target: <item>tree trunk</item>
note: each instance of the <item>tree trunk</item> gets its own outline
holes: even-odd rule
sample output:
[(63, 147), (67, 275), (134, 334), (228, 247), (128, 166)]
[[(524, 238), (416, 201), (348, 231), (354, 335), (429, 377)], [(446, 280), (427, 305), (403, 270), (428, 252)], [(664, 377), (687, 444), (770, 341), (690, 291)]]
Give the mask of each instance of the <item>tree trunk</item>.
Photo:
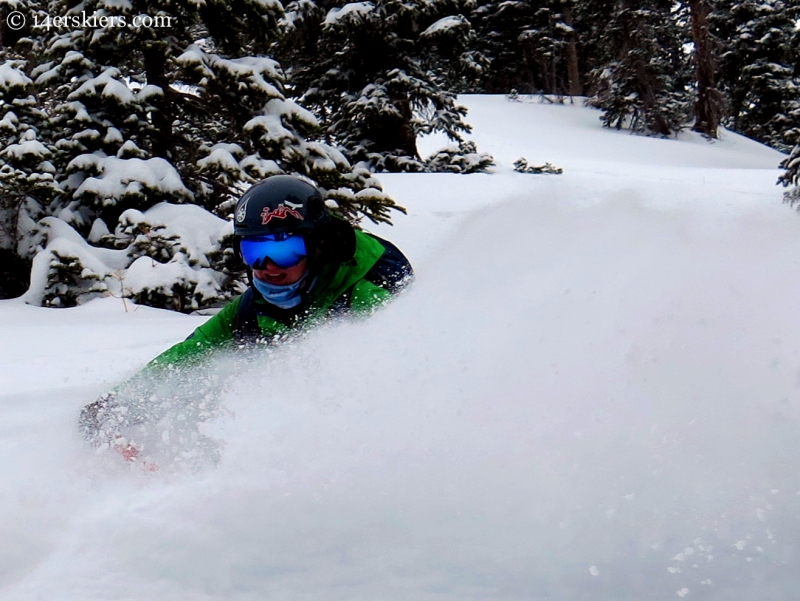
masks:
[(697, 98), (695, 106), (695, 121), (692, 130), (712, 138), (717, 138), (721, 112), (721, 99), (720, 94), (716, 87), (715, 76), (716, 68), (713, 41), (708, 30), (708, 16), (710, 9), (706, 0), (689, 0), (692, 25), (692, 32), (695, 48), (697, 91)]
[(393, 103), (402, 116), (377, 115), (369, 124), (369, 138), (374, 144), (377, 151), (383, 153), (394, 153), (399, 152), (403, 155), (416, 159), (420, 159), (416, 144), (416, 134), (411, 124), (413, 117), (413, 113), (410, 102), (406, 99), (394, 99)]
[(31, 261), (23, 259), (17, 255), (15, 251), (8, 249), (0, 249), (0, 299), (8, 299), (18, 297), (25, 293), (30, 284), (30, 279)]
[[(571, 96), (579, 96), (583, 95), (583, 90), (581, 82), (576, 41), (576, 36), (574, 30), (567, 36), (567, 61), (568, 83), (568, 94)], [(571, 2), (569, 1), (564, 4), (562, 13), (565, 24), (572, 28), (574, 24)]]
[(154, 99), (153, 103), (157, 110), (152, 112), (152, 119), (154, 132), (152, 153), (156, 156), (164, 158), (171, 162), (174, 158), (174, 148), (172, 108), (173, 94), (166, 73), (166, 59), (164, 49), (152, 41), (143, 51), (144, 63), (147, 83), (160, 87), (164, 95), (159, 98)]

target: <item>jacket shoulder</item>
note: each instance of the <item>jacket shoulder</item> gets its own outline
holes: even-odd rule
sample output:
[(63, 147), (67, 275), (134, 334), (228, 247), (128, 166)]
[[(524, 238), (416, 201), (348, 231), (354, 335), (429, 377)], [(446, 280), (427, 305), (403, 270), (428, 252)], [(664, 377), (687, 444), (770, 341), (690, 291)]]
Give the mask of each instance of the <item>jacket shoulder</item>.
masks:
[(372, 234), (368, 234), (382, 245), (384, 251), (375, 263), (365, 275), (364, 279), (392, 293), (396, 293), (409, 283), (413, 276), (413, 269), (409, 261), (399, 248), (389, 241)]

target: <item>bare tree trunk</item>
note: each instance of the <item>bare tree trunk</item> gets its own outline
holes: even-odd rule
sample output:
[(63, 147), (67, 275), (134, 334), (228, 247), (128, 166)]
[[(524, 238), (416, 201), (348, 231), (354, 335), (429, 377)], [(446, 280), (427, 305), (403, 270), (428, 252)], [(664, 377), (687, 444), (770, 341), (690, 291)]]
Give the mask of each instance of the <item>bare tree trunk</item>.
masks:
[(153, 44), (143, 50), (144, 65), (148, 84), (158, 86), (163, 92), (162, 96), (153, 102), (157, 110), (152, 112), (154, 135), (152, 151), (154, 155), (170, 160), (174, 159), (175, 142), (173, 136), (173, 119), (171, 114), (173, 93), (169, 85), (169, 81), (166, 75), (166, 60), (164, 50)]
[[(575, 32), (573, 30), (567, 37), (567, 61), (568, 83), (568, 94), (571, 96), (579, 96), (583, 95), (582, 83), (581, 83)], [(572, 28), (574, 23), (573, 19), (571, 1), (569, 0), (564, 4), (562, 13), (565, 24)]]
[(695, 122), (692, 129), (711, 138), (717, 138), (721, 114), (721, 95), (716, 87), (715, 76), (716, 67), (713, 41), (708, 30), (708, 16), (710, 9), (706, 0), (689, 0), (692, 25), (692, 31), (695, 48), (697, 91), (697, 98), (695, 106)]

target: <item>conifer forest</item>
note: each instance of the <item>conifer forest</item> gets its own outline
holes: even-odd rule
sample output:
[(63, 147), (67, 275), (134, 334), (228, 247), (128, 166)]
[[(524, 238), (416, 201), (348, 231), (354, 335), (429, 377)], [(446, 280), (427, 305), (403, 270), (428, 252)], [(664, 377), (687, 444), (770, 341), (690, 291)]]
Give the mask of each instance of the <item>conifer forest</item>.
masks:
[[(800, 0), (283, 0), (207, 0), (203, 2), (163, 0), (15, 1), (0, 2), (0, 298), (14, 298), (27, 290), (35, 261), (43, 278), (42, 306), (70, 307), (108, 291), (108, 277), (123, 278), (140, 258), (179, 266), (162, 283), (127, 288), (135, 302), (187, 312), (222, 303), (240, 292), (243, 286), (229, 238), (224, 233), (200, 254), (152, 208), (161, 203), (197, 206), (198, 219), (229, 219), (235, 199), (250, 184), (277, 173), (305, 175), (323, 190), (329, 206), (354, 222), (388, 222), (401, 207), (380, 187), (380, 172), (445, 172), (469, 174), (493, 169), (493, 158), (469, 140), (469, 115), (456, 96), (462, 94), (536, 95), (545, 103), (585, 103), (597, 108), (603, 125), (640, 135), (670, 137), (688, 128), (714, 141), (723, 127), (786, 153), (779, 176), (789, 205), (800, 203)], [(416, 146), (419, 135), (443, 133), (450, 143), (427, 157)]]

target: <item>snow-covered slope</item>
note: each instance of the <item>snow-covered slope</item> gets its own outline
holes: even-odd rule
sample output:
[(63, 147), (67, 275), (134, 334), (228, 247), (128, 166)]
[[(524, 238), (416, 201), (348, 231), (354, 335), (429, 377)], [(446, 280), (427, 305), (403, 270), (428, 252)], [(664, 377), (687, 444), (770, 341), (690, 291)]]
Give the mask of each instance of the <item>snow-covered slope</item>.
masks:
[[(189, 474), (169, 469), (149, 474), (94, 455), (78, 437), (74, 424), (81, 407), (203, 320), (140, 307), (134, 311), (114, 298), (59, 312), (0, 301), (0, 599), (138, 600), (305, 599), (792, 599), (800, 586), (798, 543), (800, 539), (800, 320), (792, 305), (800, 293), (800, 218), (781, 203), (775, 183), (780, 155), (731, 133), (713, 145), (689, 133), (676, 140), (646, 139), (600, 129), (596, 111), (580, 107), (507, 102), (503, 97), (466, 97), (477, 143), (499, 159), (495, 175), (394, 175), (381, 178), (389, 192), (410, 209), (392, 228), (377, 228), (407, 251), (419, 273), (411, 290), (366, 322), (333, 324), (244, 366), (227, 356), (215, 368), (222, 374), (237, 373), (221, 395), (226, 414), (206, 430), (224, 444), (220, 463)], [(522, 155), (535, 164), (549, 161), (566, 169), (561, 177), (514, 174), (510, 164)]]
[[(499, 160), (511, 163), (523, 154), (536, 164), (549, 161), (569, 169), (585, 166), (591, 169), (591, 163), (605, 163), (648, 166), (722, 168), (776, 168), (775, 160), (780, 154), (758, 143), (733, 133), (722, 131), (720, 140), (709, 143), (700, 135), (689, 131), (683, 132), (676, 139), (666, 140), (632, 135), (628, 132), (599, 128), (598, 112), (584, 107), (580, 102), (564, 105), (542, 104), (538, 97), (528, 98), (521, 102), (508, 102), (497, 96), (467, 97), (465, 105), (469, 107), (468, 121), (475, 125), (475, 137), (480, 147), (487, 147)], [(609, 170), (616, 171), (615, 167), (606, 165)], [(618, 137), (627, 138), (623, 142)]]

